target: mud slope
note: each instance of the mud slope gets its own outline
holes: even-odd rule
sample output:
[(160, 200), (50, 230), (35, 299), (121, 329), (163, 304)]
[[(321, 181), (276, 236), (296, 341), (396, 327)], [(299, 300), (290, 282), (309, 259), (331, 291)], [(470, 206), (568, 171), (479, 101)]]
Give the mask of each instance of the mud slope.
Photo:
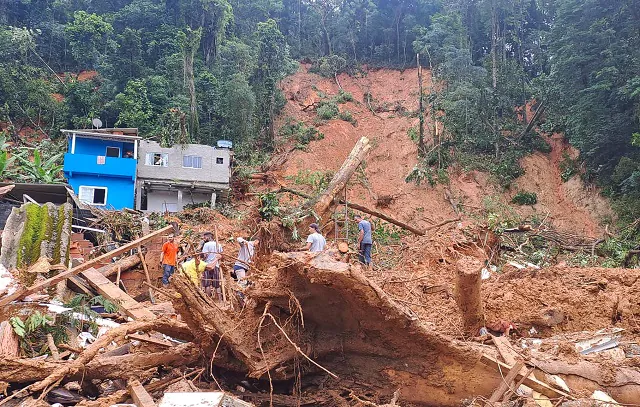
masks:
[[(402, 220), (423, 227), (455, 216), (443, 185), (433, 187), (404, 182), (416, 162), (417, 148), (406, 132), (419, 123), (412, 113), (417, 110), (418, 83), (416, 69), (400, 71), (384, 69), (372, 70), (354, 77), (343, 74), (338, 77), (343, 89), (353, 95), (354, 101), (339, 105), (341, 111), (349, 111), (357, 121), (357, 125), (336, 119), (319, 124), (313, 104), (319, 102), (323, 96), (331, 97), (339, 93), (339, 88), (335, 81), (308, 72), (309, 66), (303, 64), (298, 72), (281, 82), (287, 101), (278, 123), (280, 127), (292, 118), (317, 127), (324, 135), (324, 139), (310, 143), (306, 151), (294, 150), (288, 157), (279, 174), (284, 184), (294, 184), (295, 177), (305, 171), (336, 171), (359, 137), (366, 136), (372, 140), (373, 148), (366, 161), (364, 175), (355, 180), (349, 191), (349, 199), (372, 207), (379, 197), (390, 196), (394, 199), (386, 211)], [(559, 166), (565, 152), (574, 157), (576, 152), (568, 147), (558, 135), (548, 139), (554, 150), (549, 154), (537, 153), (523, 159), (522, 165), (526, 171), (510, 191), (504, 192), (494, 186), (488, 175), (476, 171), (464, 173), (458, 169), (450, 169), (450, 189), (454, 200), (462, 203), (467, 213), (483, 209), (485, 197), (507, 203), (517, 191), (535, 192), (538, 196), (538, 203), (532, 207), (513, 207), (522, 216), (546, 218), (561, 229), (591, 236), (602, 235), (601, 224), (611, 213), (609, 206), (595, 191), (586, 191), (577, 176), (565, 183), (561, 181)], [(431, 89), (430, 77), (427, 73), (424, 80), (424, 91)], [(366, 93), (371, 95), (373, 103), (366, 103)], [(370, 108), (379, 112), (374, 114)]]

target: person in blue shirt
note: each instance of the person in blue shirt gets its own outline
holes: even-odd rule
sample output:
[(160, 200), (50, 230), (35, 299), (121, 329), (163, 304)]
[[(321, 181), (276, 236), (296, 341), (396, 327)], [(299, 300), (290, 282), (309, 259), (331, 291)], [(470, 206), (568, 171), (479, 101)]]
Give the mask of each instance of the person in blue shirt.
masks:
[(358, 258), (360, 262), (366, 265), (371, 269), (372, 268), (371, 261), (372, 235), (371, 223), (367, 220), (363, 219), (361, 215), (355, 215), (355, 220), (358, 224), (359, 233), (358, 236), (358, 243), (359, 251)]

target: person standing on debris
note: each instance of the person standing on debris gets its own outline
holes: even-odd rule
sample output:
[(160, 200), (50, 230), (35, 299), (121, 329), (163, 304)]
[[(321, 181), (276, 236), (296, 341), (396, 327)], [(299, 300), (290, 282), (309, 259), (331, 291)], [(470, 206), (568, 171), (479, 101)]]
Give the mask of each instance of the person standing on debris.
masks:
[(237, 237), (237, 241), (240, 247), (237, 257), (237, 260), (234, 265), (233, 269), (236, 275), (236, 279), (242, 287), (247, 283), (243, 281), (245, 280), (249, 265), (250, 264), (255, 253), (255, 247), (261, 242), (257, 239), (252, 241), (248, 241), (241, 237)]
[(320, 229), (317, 223), (312, 223), (309, 227), (309, 232), (310, 234), (306, 240), (307, 244), (305, 250), (312, 252), (319, 252), (323, 251), (326, 245), (326, 241), (320, 232)]
[(204, 234), (205, 242), (202, 249), (204, 260), (207, 264), (202, 279), (202, 285), (207, 294), (211, 295), (214, 289), (218, 298), (222, 299), (221, 284), (221, 277), (219, 263), (223, 249), (221, 245), (215, 240), (211, 231)]
[(359, 233), (358, 236), (358, 247), (359, 253), (358, 258), (361, 263), (366, 265), (371, 269), (371, 259), (372, 237), (372, 231), (371, 224), (368, 220), (363, 219), (361, 215), (355, 215), (355, 220), (358, 224)]
[(168, 241), (163, 244), (162, 249), (160, 260), (163, 269), (163, 273), (162, 282), (165, 287), (169, 284), (169, 279), (175, 271), (178, 250), (178, 246), (175, 242), (174, 234), (168, 235)]

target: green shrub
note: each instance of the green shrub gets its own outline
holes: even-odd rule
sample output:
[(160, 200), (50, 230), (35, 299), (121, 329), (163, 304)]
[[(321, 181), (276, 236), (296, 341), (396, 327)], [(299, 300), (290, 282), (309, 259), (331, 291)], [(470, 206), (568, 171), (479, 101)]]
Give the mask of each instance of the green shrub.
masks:
[(312, 141), (320, 140), (324, 138), (324, 134), (320, 132), (313, 126), (307, 126), (302, 122), (289, 119), (285, 125), (280, 129), (279, 136), (289, 139), (294, 139), (297, 143), (296, 148), (303, 149)]
[(579, 172), (579, 165), (577, 160), (571, 159), (568, 153), (564, 151), (563, 155), (563, 159), (559, 165), (561, 172), (561, 178), (563, 182), (567, 182), (571, 177)]
[(297, 185), (305, 185), (310, 186), (316, 191), (324, 190), (326, 188), (333, 177), (333, 172), (329, 171), (319, 171), (301, 170), (294, 176), (288, 176), (287, 179), (293, 181)]
[(353, 102), (354, 100), (353, 95), (350, 93), (343, 90), (340, 90), (338, 94), (332, 99), (335, 103), (339, 104), (343, 104), (349, 102)]
[(537, 203), (537, 195), (536, 193), (528, 192), (519, 192), (512, 198), (511, 203), (512, 203), (520, 205), (533, 205)]
[(412, 127), (407, 130), (407, 134), (409, 137), (413, 142), (417, 142), (419, 137), (419, 132), (417, 128), (416, 127)]
[(280, 215), (280, 204), (278, 195), (274, 192), (259, 195), (260, 205), (259, 212), (263, 220), (270, 221), (274, 217)]
[(336, 117), (339, 113), (338, 107), (336, 103), (331, 101), (322, 101), (316, 111), (319, 118), (323, 120), (330, 120)]
[(350, 123), (355, 126), (357, 123), (357, 121), (349, 111), (343, 111), (338, 114), (338, 118), (341, 120), (346, 121)]

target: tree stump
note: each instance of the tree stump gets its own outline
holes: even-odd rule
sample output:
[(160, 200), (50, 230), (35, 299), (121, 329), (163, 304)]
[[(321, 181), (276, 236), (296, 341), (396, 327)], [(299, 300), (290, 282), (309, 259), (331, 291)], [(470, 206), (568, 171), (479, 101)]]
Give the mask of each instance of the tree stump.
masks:
[(477, 336), (480, 328), (484, 325), (484, 319), (481, 292), (481, 271), (483, 264), (481, 260), (471, 257), (464, 257), (457, 262), (457, 270), (456, 291), (455, 300), (462, 313), (463, 319), (463, 325), (465, 333), (471, 336)]

